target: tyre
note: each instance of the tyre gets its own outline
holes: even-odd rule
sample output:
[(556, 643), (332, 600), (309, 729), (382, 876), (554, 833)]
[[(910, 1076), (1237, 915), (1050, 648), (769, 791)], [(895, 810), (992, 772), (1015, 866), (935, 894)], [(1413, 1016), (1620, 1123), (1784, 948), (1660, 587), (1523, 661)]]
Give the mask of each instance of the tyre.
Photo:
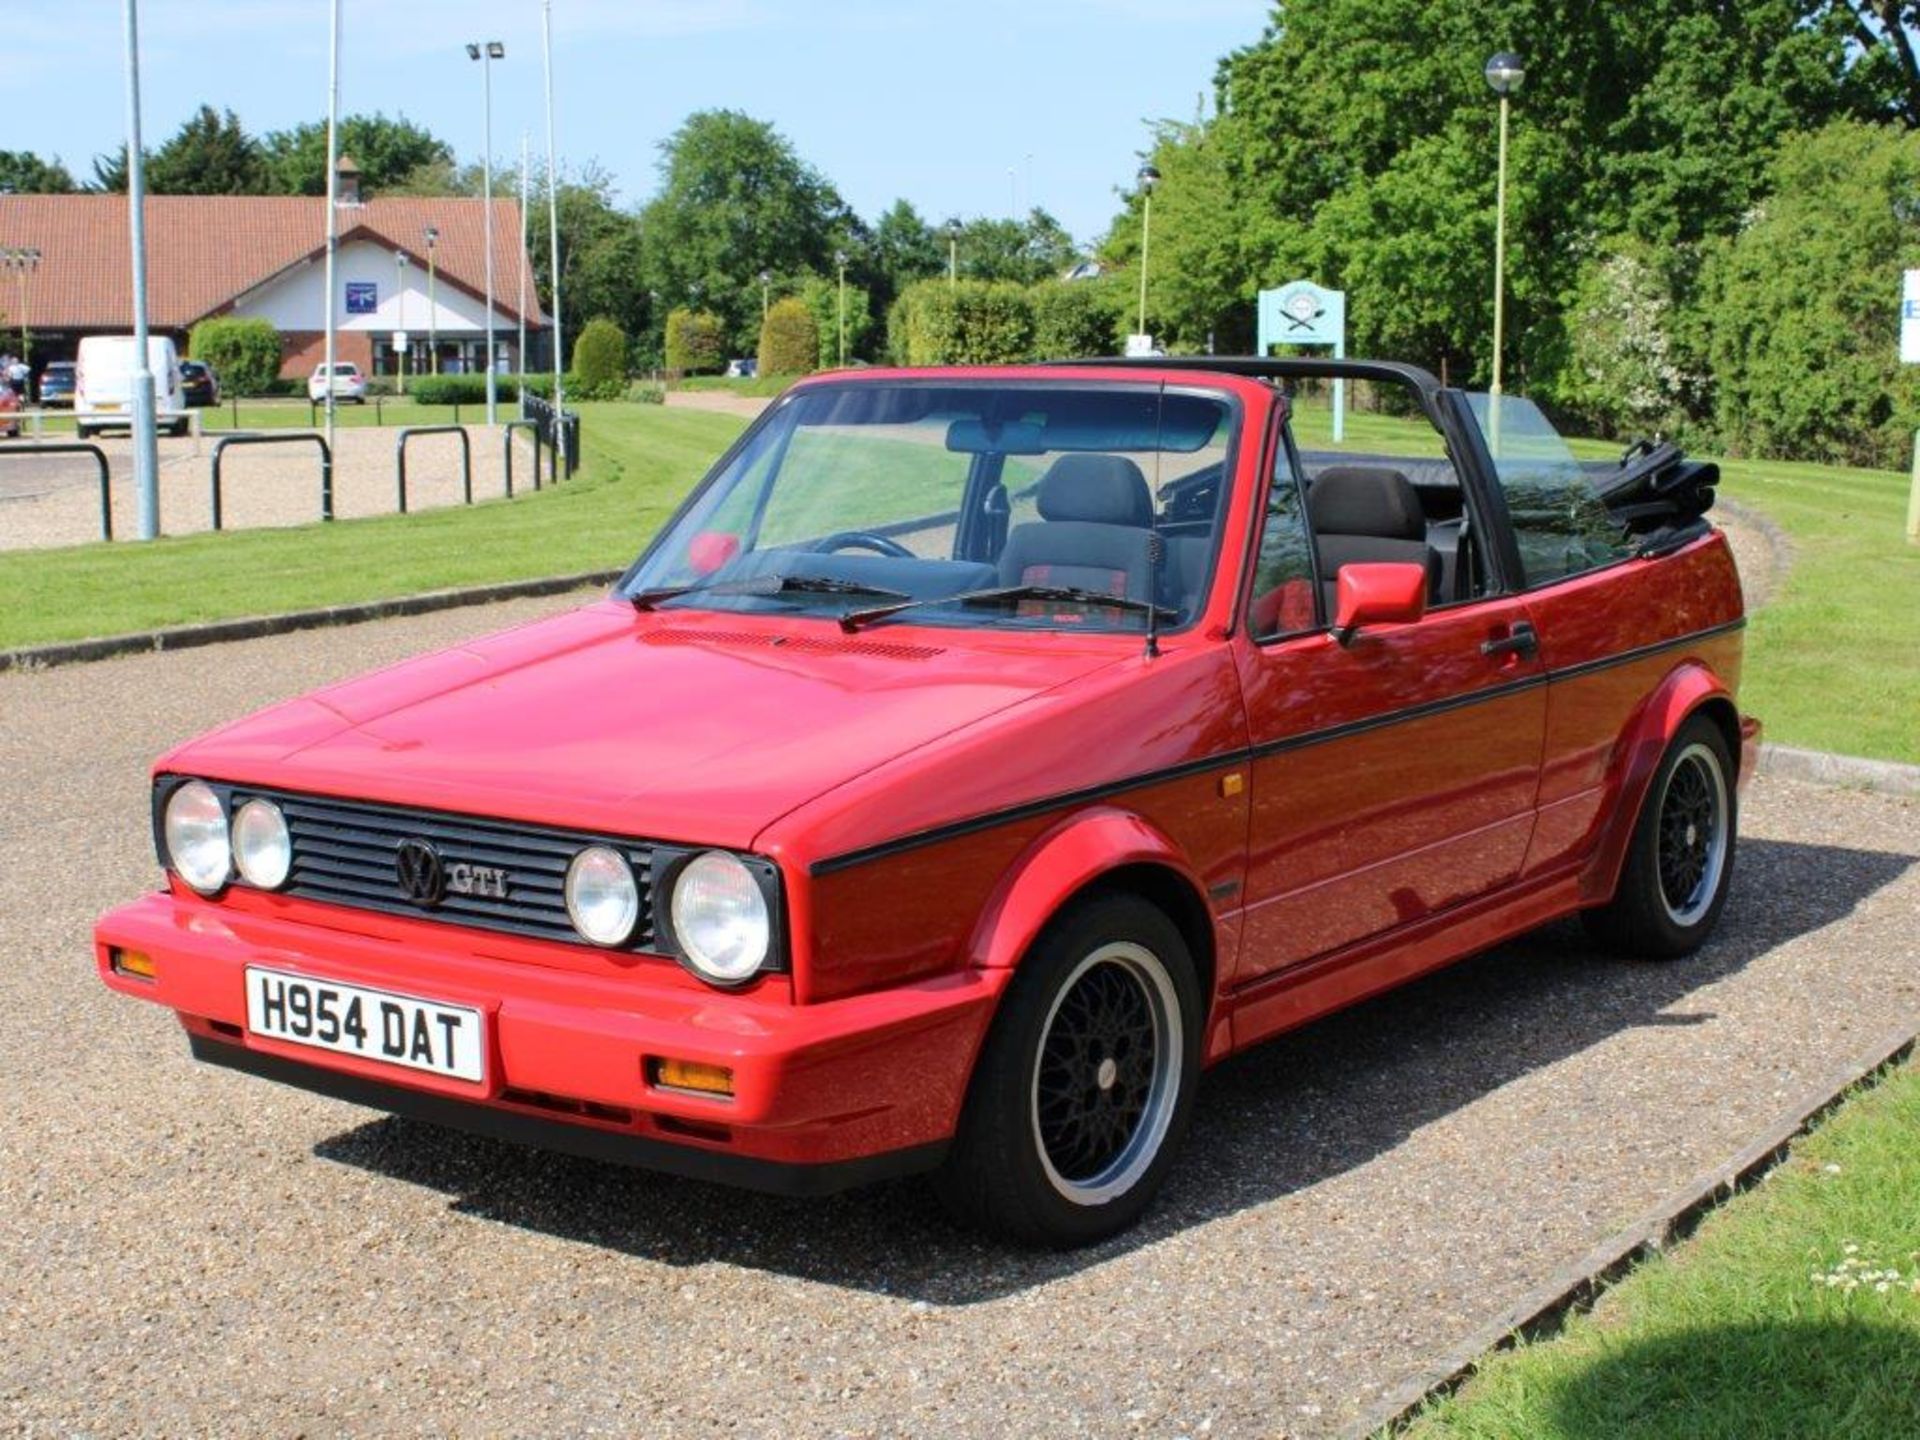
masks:
[(1588, 930), (1607, 947), (1625, 955), (1651, 959), (1675, 959), (1695, 952), (1712, 933), (1727, 897), (1737, 841), (1737, 795), (1730, 751), (1718, 725), (1698, 714), (1683, 724), (1663, 757), (1643, 802), (1614, 898), (1605, 905), (1582, 913)]
[(954, 1142), (933, 1182), (945, 1206), (962, 1222), (1023, 1243), (1068, 1248), (1103, 1239), (1132, 1225), (1155, 1198), (1188, 1123), (1197, 1082), (1205, 1008), (1192, 959), (1179, 930), (1159, 908), (1133, 895), (1114, 893), (1093, 896), (1060, 915), (1026, 956), (1007, 990), (975, 1070)]

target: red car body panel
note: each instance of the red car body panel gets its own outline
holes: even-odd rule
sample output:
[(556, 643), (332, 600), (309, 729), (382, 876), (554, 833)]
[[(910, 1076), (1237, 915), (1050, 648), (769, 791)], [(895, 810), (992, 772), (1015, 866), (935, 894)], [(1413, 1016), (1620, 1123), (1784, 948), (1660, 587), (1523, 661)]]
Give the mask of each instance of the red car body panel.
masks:
[[(1669, 737), (1704, 706), (1750, 756), (1754, 735), (1731, 704), (1739, 680), (1741, 593), (1725, 541), (1711, 533), (1669, 554), (1623, 561), (1539, 590), (1469, 601), (1339, 643), (1325, 630), (1257, 644), (1238, 620), (1252, 601), (1252, 540), (1285, 406), (1270, 385), (1168, 364), (1148, 377), (1232, 394), (1242, 410), (1220, 557), (1200, 619), (1146, 655), (1137, 634), (959, 628), (901, 622), (847, 636), (830, 619), (635, 608), (612, 600), (332, 686), (210, 733), (164, 756), (155, 772), (754, 853), (776, 862), (784, 885), (787, 969), (719, 993), (667, 958), (449, 926), (237, 888), (207, 900), (177, 882), (100, 920), (95, 954), (108, 986), (174, 1008), (211, 1056), (245, 1054), (460, 1102), (466, 1112), (559, 1119), (561, 1126), (802, 1170), (905, 1154), (925, 1164), (952, 1133), (998, 999), (1038, 934), (1075, 894), (1118, 878), (1159, 898), (1185, 925), (1211, 998), (1203, 1051), (1209, 1061), (1611, 895), (1642, 793)], [(248, 1034), (242, 970), (249, 963), (471, 1005), (488, 1015), (493, 1046), (482, 1085), (426, 1076)], [(664, 1056), (727, 1066), (737, 1079), (728, 1101), (661, 1089), (647, 1067)], [(1538, 654), (1482, 651), (1524, 621), (1538, 633)], [(153, 957), (151, 981), (116, 968), (127, 949)], [(1032, 371), (960, 370), (952, 378), (1031, 379)], [(1112, 371), (1059, 369), (1046, 378), (1109, 382)]]

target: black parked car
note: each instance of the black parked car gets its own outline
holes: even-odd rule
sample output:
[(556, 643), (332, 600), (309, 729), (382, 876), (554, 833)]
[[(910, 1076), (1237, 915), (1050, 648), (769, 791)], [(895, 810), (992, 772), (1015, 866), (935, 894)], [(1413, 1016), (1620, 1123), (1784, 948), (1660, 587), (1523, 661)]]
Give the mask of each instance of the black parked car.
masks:
[(210, 365), (201, 361), (188, 359), (180, 362), (182, 396), (187, 406), (196, 408), (216, 406), (219, 401), (219, 386), (217, 376)]
[(38, 403), (43, 407), (59, 407), (72, 408), (76, 383), (76, 364), (70, 361), (49, 363), (40, 374), (38, 389)]

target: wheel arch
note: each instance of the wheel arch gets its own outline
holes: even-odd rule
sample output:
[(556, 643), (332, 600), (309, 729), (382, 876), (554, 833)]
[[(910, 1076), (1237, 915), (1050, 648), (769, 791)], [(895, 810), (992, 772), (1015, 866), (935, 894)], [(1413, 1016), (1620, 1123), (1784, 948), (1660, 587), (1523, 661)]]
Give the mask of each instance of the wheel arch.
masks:
[(1675, 734), (1697, 715), (1711, 721), (1726, 743), (1733, 772), (1728, 778), (1730, 787), (1738, 780), (1742, 741), (1740, 716), (1731, 691), (1710, 667), (1695, 658), (1677, 665), (1643, 705), (1625, 731), (1616, 753), (1614, 801), (1590, 862), (1581, 877), (1581, 901), (1590, 904), (1602, 904), (1614, 895), (1651, 781)]
[(1176, 845), (1156, 827), (1134, 812), (1103, 807), (1071, 816), (1035, 840), (1008, 871), (985, 908), (970, 943), (970, 963), (983, 968), (1015, 968), (1049, 926), (1072, 904), (1103, 890), (1138, 894), (1164, 912), (1188, 944), (1205, 1004), (1212, 1009), (1220, 946), (1214, 918), (1200, 881)]

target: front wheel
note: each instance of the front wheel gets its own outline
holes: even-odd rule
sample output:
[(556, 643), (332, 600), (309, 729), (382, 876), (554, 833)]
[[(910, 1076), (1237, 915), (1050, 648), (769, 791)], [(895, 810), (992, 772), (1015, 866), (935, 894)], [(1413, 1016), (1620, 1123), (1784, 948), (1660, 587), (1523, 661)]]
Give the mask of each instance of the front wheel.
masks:
[(1110, 893), (1083, 902), (1057, 919), (1029, 953), (1010, 985), (981, 1056), (955, 1140), (934, 1182), (943, 1202), (961, 1220), (1026, 1243), (1070, 1247), (1103, 1239), (1134, 1224), (1156, 1195), (1188, 1122), (1198, 1076), (1203, 1004), (1191, 957), (1179, 931), (1161, 910), (1136, 896)]
[(1698, 714), (1684, 723), (1670, 744), (1648, 790), (1614, 898), (1608, 904), (1582, 913), (1589, 931), (1610, 948), (1624, 954), (1653, 959), (1677, 959), (1698, 950), (1712, 932), (1727, 897), (1736, 846), (1737, 799), (1729, 747), (1717, 724)]

